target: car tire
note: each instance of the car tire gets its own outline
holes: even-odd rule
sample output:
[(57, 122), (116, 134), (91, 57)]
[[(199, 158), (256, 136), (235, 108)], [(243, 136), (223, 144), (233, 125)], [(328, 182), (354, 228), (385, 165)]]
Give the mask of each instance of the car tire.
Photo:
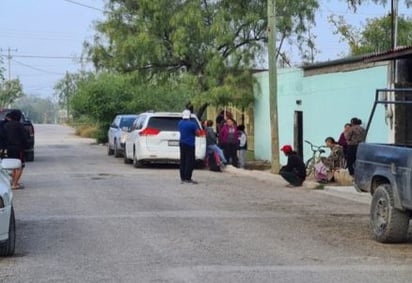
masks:
[(114, 148), (113, 153), (115, 158), (117, 158), (121, 157), (121, 155), (118, 149), (117, 140), (114, 140)]
[(404, 212), (395, 208), (394, 205), (394, 195), (393, 190), (390, 184), (382, 184), (378, 186), (373, 195), (370, 211), (370, 221), (372, 236), (376, 241), (383, 243), (398, 243), (406, 241), (410, 217)]
[(9, 226), (9, 237), (7, 241), (0, 245), (0, 256), (11, 256), (14, 254), (15, 250), (16, 230), (15, 223), (15, 219), (14, 210), (12, 206), (11, 209), (10, 219)]
[(109, 156), (114, 154), (114, 150), (112, 148), (111, 150), (110, 144), (108, 141), (108, 148), (107, 153)]
[(124, 152), (123, 159), (125, 164), (130, 164), (134, 161), (131, 159), (127, 158), (126, 152), (125, 154)]
[(137, 160), (136, 155), (137, 154), (134, 154), (133, 161), (133, 166), (136, 168), (141, 168), (143, 167), (143, 163), (141, 161)]
[(25, 161), (29, 162), (33, 162), (34, 160), (34, 151), (28, 151), (30, 152), (26, 152), (25, 155)]

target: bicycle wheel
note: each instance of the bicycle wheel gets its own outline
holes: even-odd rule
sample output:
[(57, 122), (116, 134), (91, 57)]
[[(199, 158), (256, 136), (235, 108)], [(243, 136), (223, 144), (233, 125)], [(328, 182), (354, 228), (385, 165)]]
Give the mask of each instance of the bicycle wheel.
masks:
[(310, 175), (314, 174), (315, 169), (314, 164), (315, 166), (315, 160), (312, 156), (311, 158), (307, 160), (305, 164), (306, 170), (306, 176), (312, 176)]

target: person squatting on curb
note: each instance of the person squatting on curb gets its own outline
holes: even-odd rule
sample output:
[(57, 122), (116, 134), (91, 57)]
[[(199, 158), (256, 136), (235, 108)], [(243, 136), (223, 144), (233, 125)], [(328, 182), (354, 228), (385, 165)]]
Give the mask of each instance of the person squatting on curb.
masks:
[(306, 176), (306, 167), (303, 161), (299, 155), (293, 150), (292, 146), (288, 145), (284, 145), (281, 150), (287, 158), (287, 164), (281, 168), (279, 173), (290, 185), (295, 186), (301, 186), (305, 180)]

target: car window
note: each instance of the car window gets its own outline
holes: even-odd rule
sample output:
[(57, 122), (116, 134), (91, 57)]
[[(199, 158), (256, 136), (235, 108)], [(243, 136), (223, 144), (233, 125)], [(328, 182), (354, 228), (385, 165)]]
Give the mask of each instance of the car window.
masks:
[[(6, 115), (10, 112), (12, 111), (9, 109), (4, 109), (6, 110), (1, 110), (0, 113), (0, 120), (4, 120)], [(21, 122), (24, 122), (25, 120), (24, 114), (21, 111)]]
[(135, 120), (137, 118), (135, 117), (125, 117), (121, 119), (119, 127), (121, 128), (125, 127), (130, 128)]
[[(162, 131), (178, 131), (178, 124), (181, 119), (180, 117), (151, 117), (148, 123), (148, 128), (153, 128), (158, 129)], [(195, 118), (191, 118), (192, 122), (193, 120), (198, 126), (198, 122)]]

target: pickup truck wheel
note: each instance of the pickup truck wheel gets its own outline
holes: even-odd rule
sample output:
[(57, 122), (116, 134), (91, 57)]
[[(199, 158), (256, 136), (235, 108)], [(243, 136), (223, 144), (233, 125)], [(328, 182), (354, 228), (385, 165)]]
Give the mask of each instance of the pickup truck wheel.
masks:
[(16, 233), (15, 232), (15, 221), (14, 210), (12, 206), (11, 211), (9, 226), (9, 237), (7, 241), (1, 245), (0, 246), (0, 256), (11, 256), (14, 254), (15, 248)]
[(383, 243), (397, 243), (406, 241), (409, 224), (409, 217), (406, 213), (399, 210), (394, 207), (394, 197), (392, 188), (390, 184), (383, 184), (378, 186), (374, 193), (372, 200), (370, 212), (370, 221), (373, 238), (377, 241)]

